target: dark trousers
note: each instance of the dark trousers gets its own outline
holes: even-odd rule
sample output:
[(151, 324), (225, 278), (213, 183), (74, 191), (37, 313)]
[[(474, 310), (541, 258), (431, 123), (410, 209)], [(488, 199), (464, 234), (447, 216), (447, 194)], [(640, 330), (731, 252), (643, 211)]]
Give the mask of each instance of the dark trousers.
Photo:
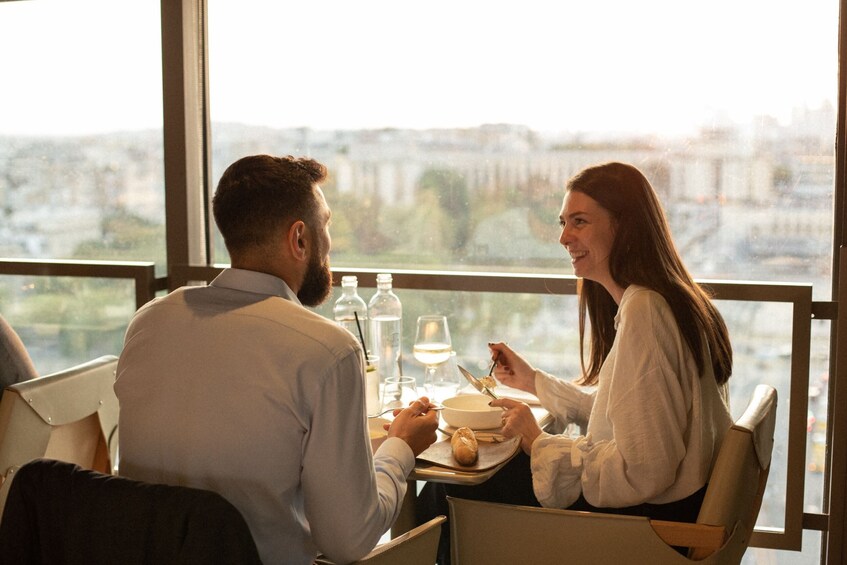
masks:
[[(534, 494), (528, 456), (521, 452), (487, 482), (474, 486), (465, 486), (437, 483), (426, 483), (418, 497), (417, 504), (417, 523), (421, 524), (438, 515), (450, 516), (446, 496), (484, 501), (537, 507), (541, 506)], [(567, 509), (574, 510), (641, 516), (657, 519), (692, 523), (696, 521), (706, 490), (706, 486), (682, 500), (665, 504), (652, 504), (648, 503), (622, 508), (600, 508), (590, 505), (582, 496)], [(437, 563), (443, 565), (450, 565), (450, 533), (449, 524), (446, 520), (441, 527)], [(675, 548), (684, 555), (688, 548)]]

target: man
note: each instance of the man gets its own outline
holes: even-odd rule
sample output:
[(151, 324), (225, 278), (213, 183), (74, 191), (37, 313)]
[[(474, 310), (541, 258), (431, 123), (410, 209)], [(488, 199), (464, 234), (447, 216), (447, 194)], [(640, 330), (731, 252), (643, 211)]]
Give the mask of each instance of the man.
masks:
[(388, 431), (388, 439), (372, 455), (364, 411), (364, 356), (358, 340), (346, 330), (303, 307), (321, 304), (331, 293), (329, 209), (319, 185), (327, 174), (324, 166), (310, 159), (261, 155), (242, 158), (224, 172), (213, 200), (214, 217), (229, 251), (232, 267), (222, 272), (208, 287), (185, 287), (143, 306), (130, 323), (118, 367), (115, 389), (121, 406), (120, 473), (140, 480), (205, 488), (221, 493), (241, 511), (249, 525), (264, 563), (311, 563), (319, 551), (338, 563), (358, 559), (371, 550), (397, 517), (415, 457), (434, 441), (438, 417), (424, 397), (397, 415)]

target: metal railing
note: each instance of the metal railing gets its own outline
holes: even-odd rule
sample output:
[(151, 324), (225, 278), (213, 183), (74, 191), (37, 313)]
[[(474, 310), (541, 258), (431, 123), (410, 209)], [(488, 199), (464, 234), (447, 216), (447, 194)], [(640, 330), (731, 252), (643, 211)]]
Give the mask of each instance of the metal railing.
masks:
[[(788, 303), (792, 308), (790, 396), (781, 404), (789, 410), (788, 424), (787, 477), (784, 522), (783, 530), (755, 530), (751, 545), (767, 548), (797, 550), (801, 547), (803, 529), (827, 530), (827, 514), (803, 513), (805, 477), (806, 437), (811, 331), (811, 319), (835, 320), (837, 316), (837, 305), (832, 302), (812, 302), (812, 284), (794, 284), (741, 281), (715, 281), (699, 280), (701, 284), (710, 288), (718, 300)], [(136, 291), (136, 307), (146, 303), (159, 291), (184, 285), (211, 281), (225, 266), (221, 265), (209, 266), (171, 265), (169, 278), (155, 278), (154, 263), (138, 262), (1, 260), (0, 275), (22, 275), (134, 279)], [(578, 279), (569, 275), (520, 274), (483, 272), (418, 271), (391, 269), (394, 288), (418, 290), (576, 295)], [(375, 287), (377, 274), (385, 269), (361, 269), (339, 268), (333, 270), (334, 282), (337, 286), (343, 275), (357, 275), (362, 287)]]
[[(787, 480), (783, 530), (757, 529), (752, 537), (752, 545), (765, 548), (795, 550), (801, 549), (803, 529), (825, 530), (827, 522), (826, 514), (804, 513), (807, 409), (808, 402), (811, 326), (811, 320), (834, 320), (837, 315), (836, 303), (830, 302), (812, 302), (812, 284), (798, 284), (740, 281), (697, 280), (711, 289), (717, 300), (780, 303), (792, 304), (790, 397), (782, 401), (780, 409), (789, 409), (788, 421)], [(484, 272), (416, 271), (391, 269), (394, 288), (420, 290), (576, 295), (577, 279), (569, 275), (511, 274)], [(225, 266), (177, 266), (171, 269), (171, 283), (179, 285), (212, 280)], [(338, 285), (343, 275), (357, 275), (361, 287), (376, 287), (376, 273), (386, 269), (355, 269), (333, 268), (334, 284)]]
[(155, 278), (155, 262), (139, 262), (89, 261), (81, 260), (71, 261), (49, 260), (0, 259), (0, 275), (66, 277), (103, 278), (110, 279), (129, 279), (134, 281), (135, 287), (136, 309), (155, 297), (156, 292), (167, 289), (167, 278)]

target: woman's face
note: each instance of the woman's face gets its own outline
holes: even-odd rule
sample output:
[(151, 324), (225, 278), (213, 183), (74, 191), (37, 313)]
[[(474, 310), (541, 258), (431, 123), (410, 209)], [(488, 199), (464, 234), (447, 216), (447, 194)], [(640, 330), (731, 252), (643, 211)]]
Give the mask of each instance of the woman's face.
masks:
[(610, 213), (593, 199), (585, 194), (577, 191), (568, 191), (564, 198), (559, 220), (562, 230), (559, 240), (569, 253), (576, 276), (597, 282), (609, 291), (612, 296), (617, 298), (617, 286), (612, 279), (609, 267), (609, 260), (615, 235), (614, 222)]

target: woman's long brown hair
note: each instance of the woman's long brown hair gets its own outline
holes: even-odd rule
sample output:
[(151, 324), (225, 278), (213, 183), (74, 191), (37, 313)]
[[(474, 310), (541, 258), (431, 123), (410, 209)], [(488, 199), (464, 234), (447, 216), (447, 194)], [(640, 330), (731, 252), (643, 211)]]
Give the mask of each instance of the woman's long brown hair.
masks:
[[(638, 169), (630, 165), (612, 162), (585, 169), (567, 181), (566, 191), (583, 192), (611, 213), (615, 234), (609, 261), (610, 275), (622, 289), (634, 283), (660, 293), (669, 304), (685, 341), (695, 358), (700, 375), (704, 373), (705, 363), (703, 343), (705, 337), (716, 381), (721, 385), (728, 380), (732, 371), (732, 350), (728, 332), (723, 318), (712, 302), (710, 293), (694, 281), (684, 265), (674, 245), (664, 211), (651, 184)], [(581, 279), (579, 287), (579, 323), (584, 385), (596, 384), (601, 367), (609, 352), (616, 333), (614, 322), (617, 306), (609, 293), (597, 282)], [(587, 364), (585, 357), (585, 330), (590, 322), (590, 349)]]

